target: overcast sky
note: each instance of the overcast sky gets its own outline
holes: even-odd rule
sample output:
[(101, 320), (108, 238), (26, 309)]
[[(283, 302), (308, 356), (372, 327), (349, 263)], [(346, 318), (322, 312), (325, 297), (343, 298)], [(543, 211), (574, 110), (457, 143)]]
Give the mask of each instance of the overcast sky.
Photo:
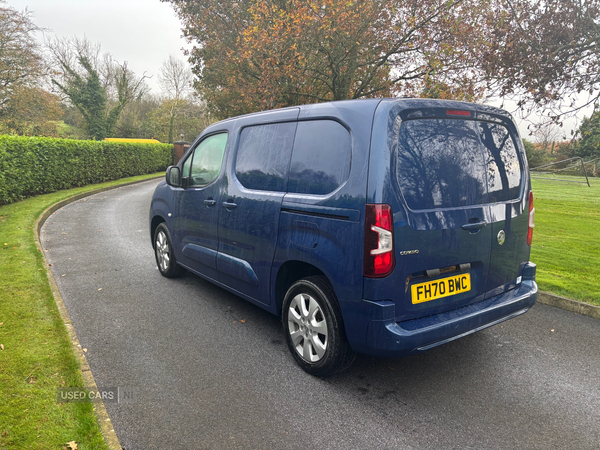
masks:
[(186, 45), (182, 35), (180, 22), (170, 5), (159, 0), (7, 0), (8, 5), (19, 10), (27, 9), (33, 12), (33, 20), (36, 25), (47, 30), (46, 34), (52, 37), (87, 37), (92, 43), (101, 42), (102, 52), (110, 53), (118, 62), (128, 62), (128, 67), (140, 76), (145, 72), (151, 79), (147, 81), (153, 93), (159, 94), (157, 79), (161, 64), (172, 54), (183, 60), (185, 59), (182, 50)]

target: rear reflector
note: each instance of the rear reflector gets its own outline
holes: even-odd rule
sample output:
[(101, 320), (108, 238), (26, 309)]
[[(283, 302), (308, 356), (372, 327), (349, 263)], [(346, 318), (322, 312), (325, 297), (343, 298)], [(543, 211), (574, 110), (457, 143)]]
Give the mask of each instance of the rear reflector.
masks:
[(528, 224), (527, 243), (530, 247), (532, 244), (532, 239), (533, 229), (535, 225), (535, 212), (533, 195), (532, 191), (530, 191), (529, 196), (529, 211)]
[(470, 111), (458, 110), (447, 110), (446, 113), (448, 115), (467, 116), (471, 116), (471, 112)]
[(391, 207), (385, 204), (367, 204), (365, 218), (364, 257), (364, 276), (369, 277), (384, 277), (390, 274), (394, 268), (393, 235), (393, 217)]

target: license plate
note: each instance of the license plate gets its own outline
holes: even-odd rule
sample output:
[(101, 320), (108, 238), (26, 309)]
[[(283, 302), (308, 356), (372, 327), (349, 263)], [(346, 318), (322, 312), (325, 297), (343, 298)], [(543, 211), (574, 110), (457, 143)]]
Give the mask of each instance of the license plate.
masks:
[(470, 273), (464, 273), (462, 274), (427, 282), (415, 284), (411, 286), (411, 294), (413, 304), (417, 304), (442, 298), (470, 291), (471, 289), (471, 284)]

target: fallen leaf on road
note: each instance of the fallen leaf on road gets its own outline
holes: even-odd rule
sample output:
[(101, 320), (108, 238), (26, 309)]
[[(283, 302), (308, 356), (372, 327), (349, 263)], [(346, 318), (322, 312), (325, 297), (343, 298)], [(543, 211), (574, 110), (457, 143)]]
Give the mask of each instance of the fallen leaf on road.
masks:
[(83, 351), (86, 352), (89, 350), (87, 348), (83, 348)]
[(246, 321), (245, 320), (241, 320), (241, 323), (246, 323)]
[(67, 443), (66, 444), (67, 447), (64, 448), (71, 450), (77, 450), (78, 448), (77, 443), (75, 441), (71, 441)]
[(99, 288), (98, 291), (101, 291), (102, 289), (103, 288)]
[(551, 328), (551, 332), (554, 332), (556, 330), (552, 329)]
[(63, 274), (62, 276), (61, 274), (61, 277), (65, 277), (66, 275), (67, 274)]

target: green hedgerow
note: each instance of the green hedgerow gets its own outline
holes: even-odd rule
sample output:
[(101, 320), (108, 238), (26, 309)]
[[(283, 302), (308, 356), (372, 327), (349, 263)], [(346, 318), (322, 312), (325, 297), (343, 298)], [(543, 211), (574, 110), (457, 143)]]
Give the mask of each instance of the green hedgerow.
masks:
[(130, 176), (142, 175), (162, 171), (172, 162), (172, 145), (151, 143), (131, 143), (100, 141), (89, 141), (34, 137), (0, 136), (0, 204), (7, 204), (32, 196), (80, 186), (114, 180)]

